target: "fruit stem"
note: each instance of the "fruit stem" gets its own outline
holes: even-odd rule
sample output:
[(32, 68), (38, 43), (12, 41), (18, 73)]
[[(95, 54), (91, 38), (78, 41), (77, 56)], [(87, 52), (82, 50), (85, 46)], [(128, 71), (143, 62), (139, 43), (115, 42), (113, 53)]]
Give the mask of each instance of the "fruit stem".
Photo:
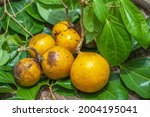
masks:
[(43, 58), (35, 48), (31, 47), (26, 47), (22, 46), (21, 48), (18, 48), (18, 51), (25, 51), (30, 50), (34, 51), (34, 52), (36, 55), (36, 57), (35, 57), (38, 62), (41, 63), (43, 59)]
[(85, 0), (80, 0), (80, 8), (81, 12), (80, 19), (81, 33), (81, 39), (78, 45), (77, 46), (76, 50), (78, 54), (81, 52), (82, 45), (84, 40), (84, 31), (83, 18), (83, 7), (85, 3)]

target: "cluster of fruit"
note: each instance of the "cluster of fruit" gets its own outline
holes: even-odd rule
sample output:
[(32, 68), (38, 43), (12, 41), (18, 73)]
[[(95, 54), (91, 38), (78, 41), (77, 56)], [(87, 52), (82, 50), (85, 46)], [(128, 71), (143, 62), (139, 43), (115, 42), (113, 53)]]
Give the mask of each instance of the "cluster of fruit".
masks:
[[(22, 59), (19, 63), (17, 63), (14, 69), (14, 75), (15, 73), (16, 80), (20, 85), (25, 86), (32, 86), (36, 84), (40, 79), (42, 72), (49, 78), (54, 80), (58, 80), (70, 76), (72, 82), (75, 87), (81, 91), (91, 93), (95, 92), (99, 90), (105, 86), (108, 80), (110, 72), (110, 70), (109, 66), (107, 62), (103, 57), (96, 53), (90, 52), (82, 52), (78, 54), (76, 58), (72, 55), (76, 53), (76, 48), (80, 41), (80, 35), (71, 27), (67, 21), (63, 21), (58, 23), (54, 26), (52, 31), (53, 37), (47, 34), (38, 34), (33, 37), (30, 41), (28, 46), (35, 49), (39, 54), (41, 57), (42, 55), (42, 61), (38, 62), (36, 58), (36, 53), (32, 50), (34, 49), (28, 50), (29, 54), (32, 58), (26, 58)], [(55, 40), (53, 38), (54, 36)]]

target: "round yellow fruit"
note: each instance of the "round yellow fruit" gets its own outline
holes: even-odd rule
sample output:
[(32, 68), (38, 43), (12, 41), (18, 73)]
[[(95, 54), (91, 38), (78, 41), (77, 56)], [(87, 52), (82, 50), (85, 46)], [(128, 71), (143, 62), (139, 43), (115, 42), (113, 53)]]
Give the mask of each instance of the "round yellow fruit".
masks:
[(71, 52), (68, 50), (62, 47), (58, 46), (54, 46), (54, 47), (46, 51), (43, 56), (42, 67), (44, 73), (48, 78), (56, 80), (63, 78), (68, 77), (70, 73), (71, 66), (74, 60), (74, 58)]
[(109, 78), (110, 73), (110, 69), (109, 65), (105, 59), (103, 57), (96, 53), (90, 52), (80, 52), (72, 65), (70, 74), (71, 80), (73, 84), (78, 90), (89, 93), (93, 93), (98, 91), (103, 88), (106, 84)]
[(80, 41), (80, 37), (78, 33), (72, 28), (69, 28), (69, 29), (62, 32), (56, 37), (56, 45), (57, 45), (61, 46), (67, 49), (73, 53), (73, 54), (76, 52), (76, 48)]
[(42, 71), (41, 70), (40, 66), (36, 61), (35, 59), (31, 58), (25, 58), (18, 62), (14, 68), (14, 73), (17, 83), (23, 86), (32, 86), (36, 84), (40, 79)]
[(56, 24), (55, 25), (53, 28), (52, 32), (53, 36), (57, 37), (57, 35), (66, 30), (70, 27), (69, 23), (66, 21), (62, 21), (60, 22), (59, 22)]
[[(39, 53), (41, 55), (47, 50), (55, 45), (55, 41), (51, 36), (47, 34), (41, 34), (43, 33), (39, 34), (38, 34), (33, 37), (30, 41), (28, 46), (31, 47), (35, 48)], [(28, 51), (30, 56), (33, 57), (35, 57), (35, 55), (34, 51), (30, 50)]]

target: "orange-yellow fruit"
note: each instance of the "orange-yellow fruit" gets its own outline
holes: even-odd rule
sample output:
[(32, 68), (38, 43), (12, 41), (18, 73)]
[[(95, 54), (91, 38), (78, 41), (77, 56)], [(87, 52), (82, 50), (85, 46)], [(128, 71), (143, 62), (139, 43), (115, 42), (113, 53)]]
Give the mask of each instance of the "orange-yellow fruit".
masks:
[(74, 58), (71, 52), (68, 50), (62, 47), (58, 46), (54, 46), (54, 47), (46, 51), (43, 56), (42, 67), (44, 73), (48, 78), (56, 80), (63, 78), (68, 77), (70, 73), (71, 66), (74, 60)]
[(106, 60), (103, 57), (96, 53), (90, 52), (81, 52), (77, 57), (72, 65), (70, 74), (71, 80), (74, 86), (81, 91), (85, 92), (90, 93), (96, 92), (103, 88), (106, 84), (109, 78), (110, 73), (110, 69), (108, 64)]
[(63, 21), (59, 22), (56, 24), (55, 25), (53, 28), (52, 33), (54, 37), (55, 35), (55, 37), (62, 32), (66, 30), (70, 27), (69, 23), (66, 21)]
[(40, 65), (37, 63), (35, 59), (31, 58), (25, 58), (18, 62), (14, 68), (14, 74), (16, 78), (16, 80), (18, 83), (19, 84), (23, 86), (32, 86), (36, 84), (40, 79), (42, 71), (41, 73), (41, 70)]
[(80, 41), (80, 37), (78, 33), (72, 28), (70, 28), (64, 31), (59, 34), (58, 35), (56, 38), (56, 45), (58, 45), (63, 47), (67, 49), (73, 53), (73, 55), (76, 51), (76, 48)]
[[(47, 34), (41, 34), (43, 33), (39, 34), (38, 34), (33, 37), (30, 41), (28, 46), (31, 47), (35, 48), (39, 53), (41, 55), (47, 50), (55, 45), (55, 41), (51, 36)], [(35, 55), (34, 51), (30, 50), (28, 51), (30, 56), (33, 57), (35, 57)]]

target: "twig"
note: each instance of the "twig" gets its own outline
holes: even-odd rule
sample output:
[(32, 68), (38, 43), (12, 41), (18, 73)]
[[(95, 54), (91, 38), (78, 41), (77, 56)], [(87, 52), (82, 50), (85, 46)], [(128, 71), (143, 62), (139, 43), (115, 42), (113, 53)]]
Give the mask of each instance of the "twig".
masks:
[(54, 85), (52, 80), (50, 87), (49, 87), (51, 95), (52, 95), (52, 99), (55, 100), (56, 100), (56, 98), (53, 92), (53, 85)]
[(68, 11), (68, 6), (63, 2), (65, 1), (61, 0), (60, 1), (65, 8), (66, 12), (66, 19), (69, 20)]
[(84, 39), (84, 31), (83, 18), (83, 8), (85, 1), (84, 0), (80, 0), (80, 6), (81, 14), (80, 19), (81, 33), (81, 39), (79, 43), (80, 44), (78, 44), (76, 49), (77, 53), (80, 53), (81, 51), (82, 46)]
[(93, 4), (89, 3), (90, 0), (85, 0), (85, 4), (89, 6), (89, 7), (93, 7)]
[(31, 36), (33, 37), (33, 36), (23, 25), (14, 18), (14, 16), (7, 11), (6, 0), (4, 0), (4, 14), (6, 14), (19, 25), (23, 30)]
[(65, 8), (66, 12), (66, 19), (70, 26), (70, 27), (74, 27), (74, 25), (70, 22), (68, 12), (69, 14), (68, 6), (63, 2), (65, 1), (61, 0), (60, 1)]
[(33, 37), (33, 36), (24, 26), (13, 17), (10, 13), (6, 12), (7, 15), (19, 25), (23, 30), (31, 36)]
[(35, 0), (33, 0), (22, 9), (15, 14), (18, 15), (20, 13), (32, 4)]
[(8, 3), (12, 12), (14, 17), (16, 17), (16, 15), (11, 5), (9, 0), (8, 1)]
[(4, 0), (4, 13), (8, 12), (7, 11), (6, 2), (6, 0)]

